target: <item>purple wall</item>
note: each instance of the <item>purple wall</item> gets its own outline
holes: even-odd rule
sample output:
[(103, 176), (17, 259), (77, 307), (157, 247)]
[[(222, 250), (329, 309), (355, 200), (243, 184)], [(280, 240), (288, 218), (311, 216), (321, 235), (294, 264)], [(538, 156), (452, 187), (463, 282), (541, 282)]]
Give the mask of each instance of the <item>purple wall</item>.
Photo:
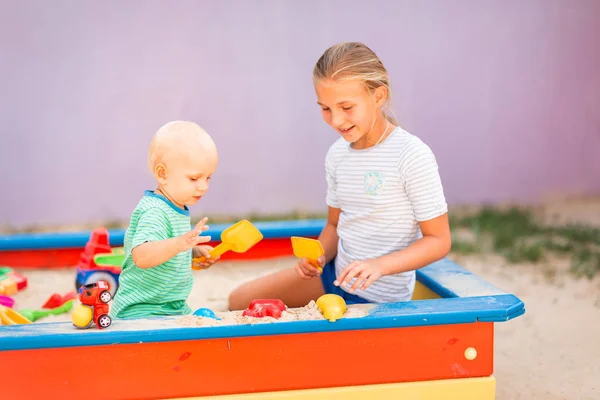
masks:
[(424, 139), (436, 151), (449, 201), (453, 204), (508, 200), (533, 201), (548, 194), (600, 194), (600, 62), (600, 0), (416, 1), (299, 1), (154, 1), (100, 2), (3, 0), (0, 7), (0, 75), (2, 79), (0, 165), (3, 172), (0, 222), (14, 225), (72, 223), (128, 218), (143, 190), (154, 185), (145, 168), (147, 146), (154, 131), (169, 119), (192, 119), (214, 135), (222, 160), (207, 197), (193, 209), (195, 215), (284, 212), (300, 209), (316, 211), (324, 210), (323, 160), (328, 146), (338, 137), (322, 122), (311, 83), (311, 69), (325, 47), (342, 40), (364, 41), (378, 53), (391, 73), (396, 112), (406, 128)]

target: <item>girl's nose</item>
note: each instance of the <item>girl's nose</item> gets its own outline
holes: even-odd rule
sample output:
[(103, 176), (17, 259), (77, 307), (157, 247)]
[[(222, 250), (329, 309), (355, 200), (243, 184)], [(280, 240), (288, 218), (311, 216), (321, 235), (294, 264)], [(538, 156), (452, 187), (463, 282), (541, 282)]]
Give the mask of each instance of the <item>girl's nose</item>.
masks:
[(333, 126), (338, 127), (343, 123), (343, 114), (339, 112), (333, 111), (332, 112), (332, 119), (331, 121)]

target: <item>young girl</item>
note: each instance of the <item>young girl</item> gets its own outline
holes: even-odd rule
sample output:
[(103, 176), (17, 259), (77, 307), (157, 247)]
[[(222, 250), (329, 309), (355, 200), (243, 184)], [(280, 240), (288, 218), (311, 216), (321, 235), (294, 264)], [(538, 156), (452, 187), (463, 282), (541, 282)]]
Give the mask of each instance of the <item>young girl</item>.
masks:
[(289, 307), (300, 307), (326, 293), (334, 293), (343, 297), (348, 304), (354, 303), (407, 301), (411, 299), (415, 283), (415, 270), (443, 258), (450, 250), (451, 242), (446, 203), (435, 157), (429, 147), (418, 138), (402, 129), (387, 112), (391, 96), (388, 74), (379, 58), (365, 44), (349, 42), (335, 45), (325, 51), (314, 68), (313, 80), (318, 102), (324, 119), (341, 137), (329, 149), (325, 162), (328, 214), (327, 222), (319, 237), (326, 253), (319, 262), (323, 267), (322, 274), (305, 260), (300, 260), (296, 266), (242, 285), (230, 294), (230, 309), (244, 309), (255, 298), (279, 298)]

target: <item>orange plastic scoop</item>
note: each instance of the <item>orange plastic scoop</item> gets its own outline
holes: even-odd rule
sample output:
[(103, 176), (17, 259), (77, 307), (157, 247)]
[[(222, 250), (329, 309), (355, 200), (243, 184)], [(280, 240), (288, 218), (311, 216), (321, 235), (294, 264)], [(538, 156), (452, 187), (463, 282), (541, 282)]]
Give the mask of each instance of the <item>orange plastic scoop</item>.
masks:
[[(210, 252), (211, 258), (215, 258), (220, 256), (230, 250), (238, 253), (242, 253), (247, 251), (257, 243), (263, 239), (263, 235), (253, 224), (246, 220), (242, 220), (225, 229), (221, 235), (221, 243)], [(193, 259), (194, 262), (202, 262), (206, 260), (205, 256)]]
[(322, 267), (318, 263), (318, 258), (324, 255), (324, 250), (320, 241), (315, 239), (300, 237), (293, 236), (291, 239), (293, 250), (294, 255), (299, 258), (306, 258), (309, 262), (312, 265), (319, 269), (320, 272), (322, 272)]

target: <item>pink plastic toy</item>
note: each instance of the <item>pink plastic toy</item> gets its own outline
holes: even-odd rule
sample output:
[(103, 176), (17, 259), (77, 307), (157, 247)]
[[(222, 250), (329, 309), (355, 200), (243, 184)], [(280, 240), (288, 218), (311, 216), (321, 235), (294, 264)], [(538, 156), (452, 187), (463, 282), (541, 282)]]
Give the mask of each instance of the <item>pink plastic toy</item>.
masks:
[(0, 305), (7, 306), (5, 307), (11, 308), (14, 306), (15, 302), (12, 298), (8, 296), (0, 295)]

